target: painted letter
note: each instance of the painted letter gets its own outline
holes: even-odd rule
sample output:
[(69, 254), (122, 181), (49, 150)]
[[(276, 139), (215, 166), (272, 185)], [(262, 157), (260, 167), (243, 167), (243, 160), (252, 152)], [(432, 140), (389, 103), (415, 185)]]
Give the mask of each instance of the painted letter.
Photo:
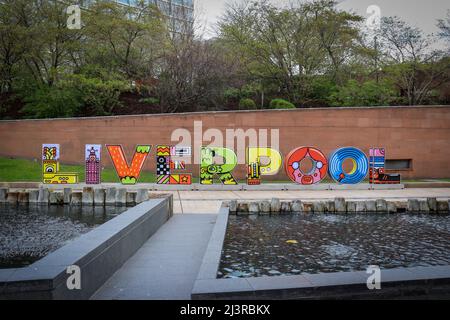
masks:
[(132, 185), (136, 184), (140, 175), (143, 166), (151, 150), (152, 146), (148, 145), (138, 145), (134, 154), (132, 162), (130, 167), (128, 164), (121, 145), (106, 145), (117, 173), (120, 180), (123, 185)]
[[(341, 184), (358, 184), (364, 180), (368, 173), (369, 169), (369, 165), (368, 160), (365, 154), (360, 150), (356, 148), (352, 147), (348, 147), (339, 149), (333, 152), (329, 158), (329, 175), (337, 182)], [(343, 164), (346, 159), (350, 159), (353, 164), (352, 170), (348, 173), (344, 171)]]
[[(323, 180), (326, 176), (328, 171), (328, 161), (323, 153), (319, 150), (315, 148), (311, 147), (303, 147), (294, 150), (289, 154), (286, 160), (285, 165), (285, 169), (286, 173), (291, 180), (296, 183), (302, 185), (311, 185), (316, 184)], [(301, 163), (306, 159), (312, 162), (312, 169), (308, 172), (304, 172), (301, 167)]]
[[(236, 185), (238, 184), (234, 177), (233, 178), (232, 172), (237, 164), (237, 157), (234, 151), (226, 148), (216, 147), (201, 147), (201, 152), (200, 183), (206, 185), (211, 185), (214, 183), (213, 179), (215, 174), (217, 174), (223, 184), (228, 185)], [(214, 157), (222, 157), (224, 164), (216, 164), (214, 161)]]
[(60, 166), (59, 162), (60, 156), (60, 144), (44, 144), (42, 147), (43, 174), (43, 184), (74, 184), (78, 183), (78, 173), (64, 173), (60, 172)]
[(386, 153), (384, 148), (371, 148), (369, 152), (369, 182), (373, 184), (401, 184), (401, 178), (400, 174), (386, 174), (385, 169)]
[(192, 174), (173, 174), (173, 170), (183, 170), (187, 167), (184, 161), (174, 161), (171, 157), (183, 157), (191, 155), (191, 147), (174, 147), (163, 145), (158, 145), (157, 148), (156, 166), (157, 174), (157, 184), (185, 185), (189, 185), (192, 184)]
[[(282, 165), (282, 157), (280, 153), (276, 150), (269, 148), (251, 147), (247, 149), (247, 157), (246, 161), (248, 168), (247, 183), (250, 185), (257, 185), (261, 184), (261, 176), (266, 175), (276, 175), (280, 169)], [(265, 158), (268, 159), (268, 163), (264, 165), (261, 164), (261, 158)]]
[(101, 184), (101, 145), (85, 145), (85, 180), (86, 184), (91, 185)]

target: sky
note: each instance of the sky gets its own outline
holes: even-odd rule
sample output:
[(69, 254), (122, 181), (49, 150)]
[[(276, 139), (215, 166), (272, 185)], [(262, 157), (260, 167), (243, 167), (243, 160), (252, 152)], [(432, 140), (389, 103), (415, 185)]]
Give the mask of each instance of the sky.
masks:
[[(353, 11), (358, 14), (367, 17), (370, 15), (365, 12), (370, 5), (376, 5), (380, 7), (382, 16), (392, 16), (397, 15), (412, 25), (419, 27), (427, 34), (436, 33), (438, 30), (436, 26), (436, 20), (445, 17), (448, 9), (450, 10), (450, 0), (341, 0), (338, 7), (344, 10), (348, 10)], [(207, 27), (204, 31), (206, 37), (210, 37), (214, 35), (213, 27), (217, 21), (217, 18), (224, 13), (227, 3), (245, 0), (195, 0), (196, 8), (196, 15), (203, 23)], [(285, 5), (290, 2), (287, 0), (272, 0), (273, 3), (279, 5)]]

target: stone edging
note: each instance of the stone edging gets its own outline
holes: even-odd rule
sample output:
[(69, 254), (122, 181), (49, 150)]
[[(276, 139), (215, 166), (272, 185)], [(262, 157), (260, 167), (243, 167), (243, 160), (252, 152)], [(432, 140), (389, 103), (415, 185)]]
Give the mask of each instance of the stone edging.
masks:
[(55, 189), (41, 187), (38, 189), (34, 189), (19, 191), (11, 191), (7, 188), (0, 188), (0, 203), (19, 204), (59, 205), (88, 206), (122, 206), (139, 204), (149, 200), (150, 198), (148, 189), (139, 189), (131, 191), (124, 188), (114, 188), (116, 187), (100, 188), (84, 187), (82, 191), (75, 191), (71, 188)]
[(304, 201), (300, 200), (284, 201), (274, 198), (270, 201), (239, 201), (235, 200), (229, 201), (225, 201), (223, 205), (229, 208), (230, 214), (245, 215), (252, 215), (257, 214), (261, 215), (278, 214), (303, 213), (362, 213), (366, 212), (381, 213), (397, 213), (401, 212), (418, 213), (448, 213), (450, 206), (450, 200), (439, 200), (436, 198), (418, 199), (410, 199), (403, 201), (392, 201), (384, 199), (355, 201), (342, 198), (336, 198), (333, 200), (323, 201)]

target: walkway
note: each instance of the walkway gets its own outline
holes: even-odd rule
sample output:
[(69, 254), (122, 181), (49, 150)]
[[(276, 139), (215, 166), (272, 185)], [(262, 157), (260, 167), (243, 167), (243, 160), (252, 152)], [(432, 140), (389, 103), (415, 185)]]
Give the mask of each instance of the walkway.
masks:
[(92, 298), (100, 300), (156, 300), (177, 299), (184, 300), (189, 299), (200, 265), (216, 219), (216, 215), (201, 215), (185, 214), (183, 215), (176, 215), (170, 220), (152, 237), (144, 244), (142, 248), (119, 269)]

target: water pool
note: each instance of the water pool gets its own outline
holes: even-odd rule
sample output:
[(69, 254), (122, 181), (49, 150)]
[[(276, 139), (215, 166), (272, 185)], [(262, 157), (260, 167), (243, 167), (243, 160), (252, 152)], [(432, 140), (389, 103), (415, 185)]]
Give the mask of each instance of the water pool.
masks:
[(70, 241), (92, 230), (96, 227), (115, 217), (128, 209), (124, 207), (98, 207), (54, 206), (0, 205), (0, 268), (15, 268), (24, 267), (33, 263), (66, 244)]
[(410, 214), (363, 214), (329, 215), (295, 214), (293, 215), (267, 216), (230, 216), (218, 274), (219, 278), (255, 277), (268, 276), (310, 274), (337, 272), (364, 271), (371, 265), (377, 265), (384, 269), (404, 267), (450, 265), (450, 215)]

